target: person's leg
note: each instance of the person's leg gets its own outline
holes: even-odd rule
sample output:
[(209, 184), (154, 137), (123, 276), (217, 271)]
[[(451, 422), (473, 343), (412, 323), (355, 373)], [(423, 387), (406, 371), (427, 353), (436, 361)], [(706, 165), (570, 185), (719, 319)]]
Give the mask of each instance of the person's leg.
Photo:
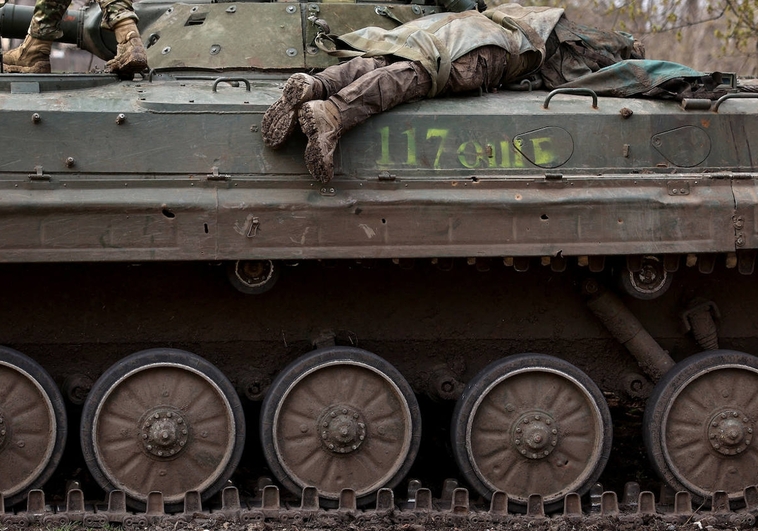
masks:
[(319, 73), (312, 76), (300, 73), (292, 75), (284, 86), (282, 95), (265, 113), (262, 121), (261, 128), (264, 142), (267, 146), (275, 149), (279, 147), (288, 139), (297, 124), (297, 113), (301, 105), (307, 101), (324, 99), (334, 94), (354, 81), (369, 72), (387, 65), (389, 61), (384, 56), (373, 58), (355, 58), (340, 64), (331, 66)]
[(336, 65), (331, 66), (313, 76), (320, 82), (323, 89), (323, 96), (315, 99), (325, 99), (335, 94), (349, 85), (361, 77), (373, 71), (387, 66), (393, 62), (388, 56), (379, 56), (370, 58), (358, 57)]
[(479, 89), (490, 90), (495, 88), (500, 84), (503, 77), (510, 68), (509, 54), (502, 48), (495, 46), (485, 46), (473, 50), (453, 61), (449, 78), (442, 92), (444, 94), (466, 92)]
[(147, 55), (137, 27), (138, 18), (133, 9), (132, 0), (98, 0), (102, 13), (101, 27), (114, 31), (117, 42), (117, 53), (115, 57), (106, 63), (106, 70), (117, 74), (126, 75), (142, 71), (147, 68)]
[(373, 115), (390, 109), (401, 103), (421, 99), (427, 95), (431, 87), (431, 76), (419, 63), (404, 60), (392, 63), (384, 67), (367, 72), (325, 100), (305, 102), (299, 110), (299, 121), (302, 129), (309, 139), (305, 152), (305, 161), (311, 175), (322, 182), (327, 182), (332, 179), (334, 170), (333, 156), (339, 139), (343, 133), (363, 122)]
[(3, 54), (3, 63), (4, 71), (11, 73), (51, 73), (50, 56), (52, 42), (63, 35), (60, 25), (63, 17), (70, 3), (70, 0), (38, 0), (35, 5), (33, 17), (28, 31), (28, 35), (20, 46)]

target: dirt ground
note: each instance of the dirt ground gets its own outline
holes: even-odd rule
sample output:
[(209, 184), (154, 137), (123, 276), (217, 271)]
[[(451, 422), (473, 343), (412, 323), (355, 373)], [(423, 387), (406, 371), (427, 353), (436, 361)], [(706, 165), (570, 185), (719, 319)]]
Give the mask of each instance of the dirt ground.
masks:
[[(429, 522), (410, 524), (400, 524), (386, 518), (376, 521), (343, 515), (334, 517), (320, 518), (318, 522), (279, 523), (273, 522), (242, 524), (226, 522), (220, 523), (199, 519), (191, 523), (177, 522), (155, 525), (138, 529), (148, 531), (251, 531), (704, 531), (735, 531), (745, 529), (755, 529), (754, 519), (741, 517), (735, 519), (733, 515), (721, 515), (717, 517), (709, 514), (697, 514), (677, 522), (658, 516), (631, 516), (611, 517), (589, 516), (581, 520), (558, 517), (541, 519), (516, 516), (509, 516), (498, 522)], [(87, 529), (75, 524), (56, 529), (41, 527), (26, 527), (27, 531), (83, 531)], [(108, 526), (107, 531), (119, 530), (121, 526)], [(0, 531), (12, 531), (11, 529), (0, 526)]]

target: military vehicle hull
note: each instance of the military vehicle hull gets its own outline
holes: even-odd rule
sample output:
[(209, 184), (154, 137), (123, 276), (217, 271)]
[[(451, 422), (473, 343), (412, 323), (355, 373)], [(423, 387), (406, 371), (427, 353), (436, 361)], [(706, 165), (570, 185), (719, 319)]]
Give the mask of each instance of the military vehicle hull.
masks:
[[(0, 75), (0, 267), (5, 303), (0, 310), (0, 378), (8, 392), (0, 397), (0, 463), (21, 470), (0, 484), (7, 506), (38, 503), (43, 484), (50, 495), (71, 490), (56, 484), (74, 478), (91, 498), (111, 491), (113, 506), (102, 513), (123, 522), (125, 506), (154, 515), (155, 491), (171, 512), (212, 501), (229, 480), (264, 499), (255, 511), (274, 511), (272, 490), (248, 484), (249, 473), (272, 474), (277, 485), (301, 497), (302, 508), (370, 506), (389, 510), (392, 490), (413, 476), (441, 490), (445, 509), (462, 515), (463, 500), (444, 479), (452, 476), (491, 504), (490, 517), (513, 511), (576, 511), (577, 502), (600, 480), (620, 493), (634, 469), (656, 489), (660, 482), (680, 492), (677, 515), (689, 502), (752, 506), (756, 450), (752, 435), (758, 412), (754, 399), (758, 345), (751, 307), (758, 294), (752, 280), (757, 245), (756, 101), (730, 95), (718, 102), (599, 98), (590, 93), (505, 91), (407, 104), (372, 119), (343, 136), (335, 156), (335, 179), (326, 185), (313, 180), (302, 161), (306, 138), (299, 133), (280, 151), (264, 147), (260, 134), (261, 115), (278, 97), (290, 71), (329, 64), (311, 44), (311, 4), (165, 5), (147, 3), (143, 31), (154, 72), (130, 81), (104, 74)], [(211, 64), (193, 67), (198, 52), (171, 32), (216, 24), (216, 17), (276, 17), (279, 9), (292, 17), (281, 32), (302, 43), (275, 72), (269, 56), (215, 57), (231, 47), (207, 42)], [(343, 22), (374, 7), (322, 5), (318, 15)], [(413, 482), (403, 507), (424, 508)], [(81, 470), (60, 463), (66, 437), (72, 460)], [(241, 518), (226, 489), (223, 510)], [(613, 511), (609, 492), (602, 510)]]

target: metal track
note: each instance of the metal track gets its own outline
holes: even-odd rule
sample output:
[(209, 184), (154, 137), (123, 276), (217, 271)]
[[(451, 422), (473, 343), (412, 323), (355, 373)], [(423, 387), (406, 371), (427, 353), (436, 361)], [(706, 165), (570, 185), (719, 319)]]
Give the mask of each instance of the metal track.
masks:
[(495, 493), (488, 507), (472, 503), (467, 489), (458, 487), (456, 480), (446, 480), (441, 499), (433, 498), (430, 490), (411, 483), (409, 489), (410, 499), (397, 502), (391, 489), (382, 489), (378, 492), (376, 506), (366, 509), (357, 509), (355, 492), (350, 489), (342, 490), (337, 509), (326, 510), (319, 507), (317, 490), (312, 487), (305, 488), (299, 501), (291, 503), (281, 501), (279, 488), (272, 485), (265, 486), (257, 498), (242, 501), (236, 487), (227, 487), (221, 493), (219, 506), (212, 508), (202, 506), (198, 492), (185, 493), (183, 513), (166, 514), (161, 492), (150, 493), (145, 513), (128, 511), (123, 491), (110, 492), (106, 505), (86, 503), (81, 489), (69, 489), (65, 506), (46, 505), (44, 491), (34, 490), (29, 493), (26, 510), (6, 513), (0, 495), (0, 528), (19, 529), (37, 526), (58, 527), (70, 524), (81, 524), (88, 528), (100, 528), (117, 523), (127, 530), (143, 529), (149, 526), (173, 525), (175, 529), (191, 523), (205, 528), (223, 524), (245, 524), (264, 523), (288, 525), (308, 524), (308, 527), (339, 528), (345, 523), (410, 526), (415, 525), (482, 527), (521, 524), (529, 528), (542, 522), (563, 520), (573, 526), (603, 522), (608, 525), (648, 526), (654, 521), (677, 525), (692, 524), (701, 529), (708, 526), (747, 529), (754, 528), (758, 511), (758, 485), (744, 488), (745, 508), (731, 511), (726, 491), (717, 491), (713, 496), (710, 509), (694, 508), (688, 492), (662, 493), (662, 499), (657, 501), (651, 491), (641, 491), (638, 483), (627, 483), (620, 504), (614, 491), (602, 491), (602, 486), (596, 484), (589, 496), (589, 504), (583, 505), (579, 495), (572, 493), (566, 495), (564, 513), (549, 515), (545, 513), (542, 497), (536, 494), (530, 496), (526, 514), (516, 514), (508, 511), (508, 495), (502, 492)]

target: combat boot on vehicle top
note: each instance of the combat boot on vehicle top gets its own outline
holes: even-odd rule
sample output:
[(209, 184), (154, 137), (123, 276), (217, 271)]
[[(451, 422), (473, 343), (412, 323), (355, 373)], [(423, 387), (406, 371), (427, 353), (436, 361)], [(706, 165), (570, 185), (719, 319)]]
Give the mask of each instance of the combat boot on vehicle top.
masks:
[(284, 86), (282, 95), (265, 113), (262, 120), (261, 130), (264, 142), (267, 146), (275, 149), (281, 146), (293, 132), (298, 119), (298, 110), (304, 102), (323, 98), (323, 84), (315, 77), (300, 72), (291, 76)]
[(8, 73), (51, 73), (50, 57), (52, 41), (43, 40), (27, 35), (22, 44), (18, 47), (3, 54), (3, 70)]
[(305, 163), (311, 175), (323, 183), (329, 182), (333, 178), (334, 168), (334, 152), (343, 130), (339, 109), (331, 100), (318, 100), (304, 103), (299, 110), (299, 121), (302, 131), (308, 136), (308, 142), (305, 151)]
[(140, 36), (139, 31), (133, 19), (127, 19), (120, 22), (114, 27), (117, 43), (117, 53), (116, 57), (106, 63), (106, 71), (122, 75), (127, 75), (143, 71), (148, 67), (146, 51)]

